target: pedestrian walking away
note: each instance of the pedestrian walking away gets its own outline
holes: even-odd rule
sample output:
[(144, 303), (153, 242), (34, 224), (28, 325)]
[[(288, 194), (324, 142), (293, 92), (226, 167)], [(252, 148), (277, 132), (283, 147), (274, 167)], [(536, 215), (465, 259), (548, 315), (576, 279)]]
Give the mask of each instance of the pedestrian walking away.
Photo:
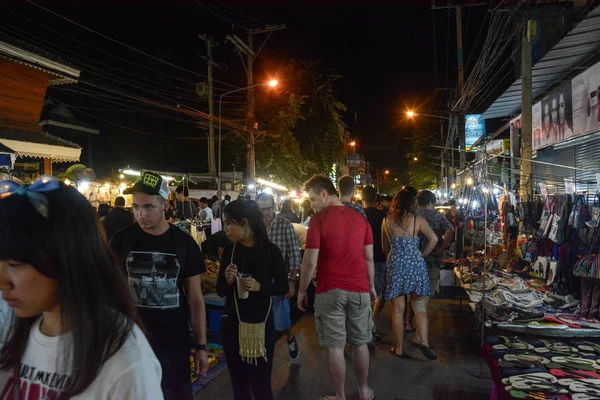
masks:
[(368, 343), (372, 340), (372, 325), (371, 306), (377, 297), (374, 284), (373, 237), (368, 221), (359, 213), (345, 206), (340, 200), (332, 182), (327, 177), (315, 176), (305, 184), (305, 190), (308, 194), (312, 206), (317, 212), (310, 220), (307, 232), (305, 255), (302, 264), (301, 279), (298, 296), (298, 306), (302, 311), (306, 311), (308, 304), (306, 292), (316, 268), (318, 281), (316, 289), (315, 308), (316, 329), (320, 345), (328, 349), (328, 364), (332, 382), (336, 396), (326, 398), (345, 399), (345, 386), (346, 364), (343, 350), (346, 344), (351, 345), (354, 370), (358, 381), (358, 390), (357, 397), (361, 400), (369, 400), (375, 397), (373, 390), (368, 387), (369, 357)]
[[(188, 400), (193, 398), (190, 377), (190, 349), (195, 346), (195, 373), (203, 376), (207, 370), (206, 313), (200, 275), (206, 271), (203, 255), (195, 241), (187, 234), (178, 228), (166, 222), (164, 213), (168, 206), (169, 188), (161, 175), (145, 170), (133, 186), (125, 190), (123, 194), (132, 194), (133, 209), (137, 224), (116, 233), (111, 240), (111, 247), (120, 260), (152, 347), (163, 368), (162, 388), (165, 399)], [(189, 322), (195, 337), (195, 342), (190, 342)]]
[(294, 296), (297, 277), (301, 264), (300, 250), (293, 224), (289, 220), (279, 215), (275, 215), (275, 202), (272, 195), (265, 193), (261, 193), (257, 199), (258, 204), (269, 239), (272, 243), (276, 244), (281, 251), (283, 255), (286, 267), (289, 272), (289, 288), (286, 296), (273, 296), (273, 309), (275, 325), (275, 329), (280, 332), (284, 332), (287, 340), (287, 344), (289, 355), (292, 360), (298, 359), (299, 353), (299, 347), (295, 336), (292, 331), (290, 313), (290, 308), (289, 299)]
[[(383, 287), (383, 300), (392, 300), (392, 326), (395, 339), (395, 346), (391, 348), (389, 352), (399, 357), (403, 357), (405, 295), (410, 295), (412, 305), (415, 315), (415, 321), (417, 332), (421, 339), (421, 343), (414, 343), (428, 359), (433, 360), (437, 358), (429, 346), (428, 337), (428, 323), (425, 299), (430, 293), (429, 281), (424, 257), (428, 256), (435, 247), (438, 240), (436, 235), (423, 218), (416, 215), (415, 196), (411, 191), (401, 190), (394, 197), (388, 217), (384, 220), (382, 228), (382, 248), (387, 257), (387, 264), (385, 280)], [(424, 232), (429, 241), (422, 254), (419, 249), (419, 232)]]
[(114, 202), (114, 207), (103, 220), (103, 224), (106, 234), (107, 239), (110, 240), (110, 239), (114, 233), (131, 225), (134, 223), (134, 218), (131, 212), (130, 212), (124, 208), (126, 203), (124, 198), (122, 196), (118, 196)]
[[(374, 321), (378, 318), (384, 306), (385, 302), (382, 298), (382, 289), (386, 265), (386, 258), (382, 248), (381, 239), (381, 230), (383, 222), (386, 216), (384, 212), (376, 208), (377, 194), (376, 189), (371, 186), (365, 186), (362, 191), (362, 199), (368, 221), (372, 231), (373, 237), (373, 249), (374, 267), (375, 273), (374, 277), (375, 287), (378, 299), (376, 303), (378, 307), (374, 309), (373, 314)], [(376, 327), (373, 323), (373, 331), (376, 335)]]
[(272, 309), (272, 296), (283, 296), (288, 290), (287, 273), (282, 254), (277, 245), (269, 241), (260, 210), (255, 201), (237, 200), (228, 204), (224, 210), (224, 229), (228, 237), (233, 243), (228, 245), (223, 252), (223, 261), (217, 281), (217, 294), (222, 297), (226, 297), (224, 312), (221, 322), (222, 341), (233, 388), (235, 400), (273, 399), (271, 380), (276, 334)]
[(50, 176), (43, 176), (29, 186), (20, 186), (12, 181), (0, 181), (0, 288), (5, 303), (11, 310), (10, 318), (4, 318), (0, 333), (5, 341), (0, 352), (0, 391), (2, 399), (40, 400), (44, 399), (157, 400), (164, 399), (160, 387), (161, 367), (141, 328), (127, 283), (112, 255), (94, 209), (85, 197), (75, 189)]
[(346, 206), (358, 212), (365, 217), (368, 217), (363, 207), (357, 204), (354, 204), (352, 201), (356, 192), (356, 185), (353, 178), (349, 176), (344, 176), (339, 179), (338, 183), (339, 193), (339, 198), (342, 203)]

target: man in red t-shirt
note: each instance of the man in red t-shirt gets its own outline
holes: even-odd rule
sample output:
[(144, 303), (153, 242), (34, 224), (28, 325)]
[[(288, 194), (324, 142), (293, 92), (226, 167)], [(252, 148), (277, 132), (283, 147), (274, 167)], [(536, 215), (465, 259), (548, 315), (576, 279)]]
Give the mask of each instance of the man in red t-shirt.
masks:
[(369, 365), (369, 352), (367, 344), (371, 341), (372, 329), (371, 306), (376, 298), (374, 283), (373, 237), (368, 220), (355, 211), (343, 205), (332, 182), (325, 177), (315, 176), (305, 184), (305, 190), (308, 194), (312, 206), (317, 212), (310, 220), (307, 232), (305, 253), (302, 264), (301, 279), (298, 296), (298, 307), (306, 312), (307, 302), (306, 291), (316, 268), (318, 284), (316, 290), (315, 308), (316, 328), (321, 347), (328, 348), (329, 369), (338, 400), (344, 398), (345, 370), (344, 348), (347, 343), (352, 345), (354, 368), (359, 384), (359, 400), (373, 399), (374, 394), (367, 384)]

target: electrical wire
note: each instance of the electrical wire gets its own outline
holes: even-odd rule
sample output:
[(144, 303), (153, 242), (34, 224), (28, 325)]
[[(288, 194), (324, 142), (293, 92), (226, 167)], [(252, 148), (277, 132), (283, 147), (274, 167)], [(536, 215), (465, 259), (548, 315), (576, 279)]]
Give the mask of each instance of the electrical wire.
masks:
[(216, 0), (216, 2), (224, 6), (240, 16), (245, 17), (257, 23), (262, 25), (266, 25), (267, 24), (249, 15), (243, 13), (230, 6), (223, 2), (219, 0)]
[(263, 42), (259, 49), (258, 50), (255, 54), (254, 58), (258, 57), (258, 56), (260, 52), (263, 48), (271, 36), (274, 31), (270, 31), (266, 38)]
[(447, 35), (446, 56), (446, 68), (445, 83), (445, 87), (448, 87), (448, 81), (449, 61), (449, 50), (450, 30), (450, 8), (448, 8), (447, 11)]
[[(191, 74), (205, 78), (209, 78), (207, 76), (191, 70), (184, 68), (172, 63), (162, 59), (154, 56), (127, 44), (119, 41), (110, 37), (85, 26), (44, 7), (30, 0), (25, 0), (26, 2), (50, 13), (75, 25), (79, 27), (102, 37), (113, 42), (121, 45), (129, 49), (138, 53), (146, 56), (154, 60)], [(215, 81), (229, 87), (236, 88), (236, 86), (223, 82), (213, 79)]]
[(215, 9), (213, 9), (207, 4), (205, 4), (198, 0), (195, 0), (196, 4), (200, 6), (218, 18), (227, 23), (233, 26), (236, 26), (242, 29), (247, 30), (248, 30), (248, 28), (241, 24), (226, 16), (219, 11)]
[(437, 50), (436, 30), (435, 23), (435, 9), (432, 8), (432, 27), (433, 35), (434, 47), (433, 45), (434, 53), (434, 60), (435, 82), (435, 86), (437, 89), (438, 85), (438, 71)]

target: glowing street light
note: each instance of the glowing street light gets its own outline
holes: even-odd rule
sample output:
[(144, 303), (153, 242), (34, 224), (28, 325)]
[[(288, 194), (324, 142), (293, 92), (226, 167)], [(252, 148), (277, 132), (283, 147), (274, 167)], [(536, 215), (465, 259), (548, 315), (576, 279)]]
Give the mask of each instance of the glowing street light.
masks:
[(414, 157), (413, 159), (414, 161), (418, 161), (418, 157)]
[(409, 118), (413, 118), (416, 114), (411, 110), (410, 110), (406, 112), (406, 114)]
[(389, 175), (390, 173), (390, 171), (389, 170), (385, 170), (384, 174), (385, 172), (385, 175)]
[(466, 183), (469, 185), (473, 185), (474, 182), (472, 177), (468, 177)]
[(271, 87), (276, 87), (278, 85), (278, 81), (276, 80), (270, 80), (268, 84)]
[(352, 147), (355, 147), (356, 146), (356, 142), (354, 141), (353, 141), (348, 144)]

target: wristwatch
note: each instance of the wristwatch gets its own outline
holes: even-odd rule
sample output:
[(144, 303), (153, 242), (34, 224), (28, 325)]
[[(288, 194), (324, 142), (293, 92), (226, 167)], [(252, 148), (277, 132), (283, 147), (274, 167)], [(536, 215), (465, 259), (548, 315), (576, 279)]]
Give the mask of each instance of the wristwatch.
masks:
[(207, 344), (198, 344), (194, 346), (195, 350), (197, 351), (202, 350), (206, 352), (207, 350)]

